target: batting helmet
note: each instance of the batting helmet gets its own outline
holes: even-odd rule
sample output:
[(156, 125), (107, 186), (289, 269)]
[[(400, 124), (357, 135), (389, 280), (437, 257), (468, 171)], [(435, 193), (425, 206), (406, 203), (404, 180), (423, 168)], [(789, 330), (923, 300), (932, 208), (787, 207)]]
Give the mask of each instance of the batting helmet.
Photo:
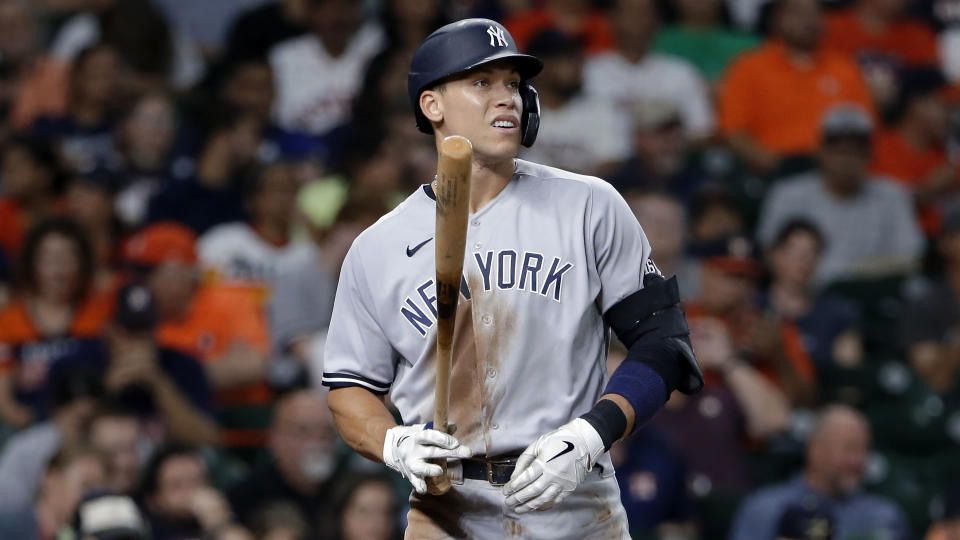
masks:
[(539, 103), (536, 91), (528, 80), (539, 73), (544, 65), (535, 57), (519, 53), (513, 38), (501, 24), (489, 19), (474, 18), (466, 19), (443, 26), (429, 35), (415, 52), (408, 75), (408, 91), (418, 127), (424, 133), (434, 133), (429, 121), (420, 110), (419, 101), (421, 93), (446, 77), (467, 71), (487, 63), (507, 58), (513, 61), (521, 77), (520, 91), (523, 107), (521, 118), (522, 145), (529, 147), (534, 143), (539, 127)]

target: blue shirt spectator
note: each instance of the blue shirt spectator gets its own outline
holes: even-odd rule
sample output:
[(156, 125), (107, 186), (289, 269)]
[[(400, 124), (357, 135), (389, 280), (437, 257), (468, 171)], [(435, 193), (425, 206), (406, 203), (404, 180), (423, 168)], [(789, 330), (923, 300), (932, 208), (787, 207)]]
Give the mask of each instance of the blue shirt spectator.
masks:
[(807, 462), (803, 473), (784, 483), (761, 489), (750, 496), (741, 504), (730, 533), (729, 540), (774, 540), (777, 536), (779, 521), (787, 510), (812, 498), (819, 498), (831, 508), (835, 526), (833, 538), (837, 540), (869, 539), (888, 540), (905, 540), (911, 537), (907, 522), (901, 510), (892, 502), (882, 497), (863, 493), (860, 489), (870, 440), (869, 427), (861, 414), (845, 406), (832, 405), (823, 410), (808, 440), (806, 452)]

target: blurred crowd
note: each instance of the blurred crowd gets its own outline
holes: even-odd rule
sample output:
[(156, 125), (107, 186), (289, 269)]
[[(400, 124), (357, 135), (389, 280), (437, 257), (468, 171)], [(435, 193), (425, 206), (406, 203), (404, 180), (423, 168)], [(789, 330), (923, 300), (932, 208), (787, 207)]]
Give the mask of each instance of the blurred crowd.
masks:
[[(679, 278), (693, 343), (708, 382), (698, 396), (674, 395), (657, 418), (612, 450), (632, 531), (638, 539), (960, 540), (960, 0), (0, 0), (0, 539), (308, 540), (400, 538), (409, 487), (398, 477), (354, 454), (337, 438), (318, 376), (340, 266), (352, 239), (435, 173), (434, 141), (418, 133), (405, 89), (412, 52), (429, 32), (451, 20), (478, 15), (503, 21), (522, 50), (543, 58), (546, 68), (535, 80), (543, 110), (539, 140), (521, 158), (604, 178), (621, 191), (649, 237), (658, 268)], [(614, 369), (624, 352), (614, 344), (609, 364)]]

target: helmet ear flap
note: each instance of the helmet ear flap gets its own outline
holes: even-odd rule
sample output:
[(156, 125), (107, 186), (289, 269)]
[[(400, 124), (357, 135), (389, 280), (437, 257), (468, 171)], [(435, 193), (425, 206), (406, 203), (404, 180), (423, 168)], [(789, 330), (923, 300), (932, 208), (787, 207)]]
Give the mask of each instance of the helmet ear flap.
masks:
[(521, 132), (522, 136), (521, 143), (524, 146), (529, 148), (533, 145), (536, 139), (540, 124), (540, 110), (538, 93), (529, 81), (523, 81), (520, 85), (519, 92), (521, 97), (523, 109), (521, 117)]

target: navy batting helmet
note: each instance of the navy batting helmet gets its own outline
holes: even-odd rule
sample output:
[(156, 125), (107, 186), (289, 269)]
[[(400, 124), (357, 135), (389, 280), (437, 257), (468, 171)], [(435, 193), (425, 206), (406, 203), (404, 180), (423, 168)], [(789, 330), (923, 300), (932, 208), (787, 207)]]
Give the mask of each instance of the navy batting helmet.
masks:
[(529, 83), (529, 79), (539, 73), (544, 65), (535, 57), (519, 53), (513, 38), (501, 24), (489, 19), (473, 18), (459, 21), (443, 26), (429, 35), (415, 52), (408, 75), (408, 91), (418, 127), (424, 133), (432, 133), (433, 129), (429, 121), (420, 110), (419, 101), (421, 93), (446, 77), (467, 71), (483, 64), (503, 59), (513, 60), (521, 78), (520, 92), (523, 104), (521, 119), (522, 145), (529, 147), (535, 141), (539, 125), (539, 103), (536, 91)]

